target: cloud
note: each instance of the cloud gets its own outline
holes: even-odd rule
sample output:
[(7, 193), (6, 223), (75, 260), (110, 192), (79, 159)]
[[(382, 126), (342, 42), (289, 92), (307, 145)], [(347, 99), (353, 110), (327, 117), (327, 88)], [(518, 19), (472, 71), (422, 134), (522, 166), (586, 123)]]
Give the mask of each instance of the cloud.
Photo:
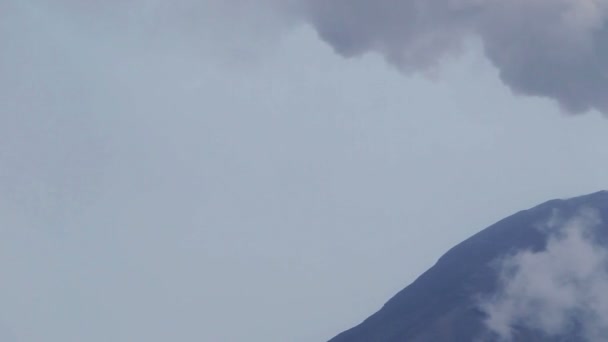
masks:
[(566, 112), (580, 113), (595, 109), (608, 115), (608, 101), (604, 95), (608, 90), (608, 0), (514, 0), (510, 1), (490, 0), (381, 0), (377, 1), (359, 0), (300, 0), (299, 9), (313, 25), (324, 40), (333, 46), (336, 51), (345, 56), (354, 56), (369, 52), (377, 52), (405, 72), (427, 71), (436, 69), (446, 57), (460, 53), (464, 42), (471, 38), (481, 40), (486, 55), (499, 70), (502, 81), (517, 94), (554, 98)]
[(574, 217), (557, 224), (555, 219), (550, 220), (547, 228), (551, 229), (550, 236), (545, 250), (537, 252), (526, 250), (504, 258), (500, 263), (500, 284), (498, 292), (480, 302), (480, 307), (487, 314), (486, 327), (502, 341), (513, 341), (521, 330), (530, 331), (549, 337), (568, 336), (576, 335), (578, 339), (586, 341), (600, 341), (608, 332), (608, 251), (596, 242), (597, 229), (601, 223), (598, 213), (593, 210), (583, 210)]
[(311, 24), (323, 39), (343, 56), (355, 56), (370, 52), (378, 52), (405, 73), (420, 72), (435, 72), (445, 59), (459, 54), (470, 39), (480, 40), (487, 57), (498, 69), (503, 82), (516, 94), (545, 97), (555, 99), (565, 112), (580, 113), (595, 110), (608, 114), (608, 101), (604, 95), (608, 90), (608, 0), (516, 0), (510, 1), (488, 0), (378, 0), (312, 0), (202, 1), (185, 0), (174, 2), (155, 0), (108, 1), (104, 2), (64, 0), (52, 4), (33, 0), (2, 5), (5, 19), (16, 16), (10, 13), (18, 10), (37, 15), (56, 15), (68, 25), (75, 22), (77, 28), (118, 36), (128, 45), (145, 44), (164, 49), (187, 46), (195, 50), (218, 55), (225, 59), (251, 59), (255, 52), (272, 48), (270, 43), (299, 19)]
[(608, 90), (608, 0), (515, 0), (511, 1), (489, 0), (378, 0), (311, 0), (201, 1), (185, 0), (173, 2), (152, 0), (108, 1), (104, 2), (64, 0), (52, 3), (32, 0), (1, 5), (4, 19), (15, 17), (12, 13), (18, 10), (37, 15), (58, 15), (66, 24), (75, 23), (77, 28), (118, 35), (127, 45), (146, 44), (166, 49), (182, 46), (219, 55), (223, 58), (251, 59), (254, 51), (262, 51), (272, 48), (269, 42), (275, 40), (298, 19), (310, 23), (324, 40), (343, 56), (355, 56), (370, 52), (378, 52), (405, 73), (420, 72), (435, 72), (444, 60), (461, 52), (468, 40), (475, 39), (481, 42), (486, 55), (499, 71), (501, 80), (516, 94), (553, 98), (568, 113), (581, 113), (592, 110), (608, 113), (608, 101), (604, 95)]

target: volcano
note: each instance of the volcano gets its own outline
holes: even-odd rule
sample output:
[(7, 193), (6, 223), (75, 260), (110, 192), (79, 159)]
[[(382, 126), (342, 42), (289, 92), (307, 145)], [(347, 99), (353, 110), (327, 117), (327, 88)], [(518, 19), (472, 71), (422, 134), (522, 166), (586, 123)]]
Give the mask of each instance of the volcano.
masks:
[(332, 338), (330, 342), (417, 342), (546, 341), (608, 341), (608, 289), (607, 256), (608, 240), (608, 192), (602, 191), (588, 195), (567, 199), (552, 200), (529, 209), (518, 212), (494, 224), (454, 247), (441, 257), (436, 264), (388, 301), (383, 307), (360, 324)]

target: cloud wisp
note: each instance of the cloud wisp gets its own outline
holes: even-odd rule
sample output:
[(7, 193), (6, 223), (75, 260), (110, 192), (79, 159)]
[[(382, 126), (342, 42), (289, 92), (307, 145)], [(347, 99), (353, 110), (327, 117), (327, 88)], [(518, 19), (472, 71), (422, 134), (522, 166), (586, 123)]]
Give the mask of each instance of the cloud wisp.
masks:
[(300, 0), (301, 9), (324, 40), (333, 46), (336, 51), (345, 56), (353, 56), (368, 52), (377, 52), (405, 72), (428, 71), (436, 68), (445, 58), (460, 52), (468, 39), (480, 39), (486, 55), (499, 70), (502, 81), (515, 93), (524, 95), (546, 97), (556, 100), (565, 112), (580, 113), (595, 109), (608, 115), (608, 101), (604, 95), (608, 90), (608, 0), (518, 0), (510, 1), (488, 0), (409, 0), (405, 1), (387, 0), (374, 1), (360, 0)]
[(500, 260), (500, 278), (499, 289), (496, 293), (480, 302), (480, 307), (487, 315), (486, 326), (493, 335), (501, 341), (514, 341), (522, 330), (548, 337), (575, 336), (582, 341), (600, 341), (608, 332), (608, 251), (597, 242), (597, 232), (601, 222), (598, 213), (593, 210), (583, 210), (574, 217), (555, 225), (555, 220), (548, 225), (550, 235), (545, 250), (537, 252), (524, 250)]

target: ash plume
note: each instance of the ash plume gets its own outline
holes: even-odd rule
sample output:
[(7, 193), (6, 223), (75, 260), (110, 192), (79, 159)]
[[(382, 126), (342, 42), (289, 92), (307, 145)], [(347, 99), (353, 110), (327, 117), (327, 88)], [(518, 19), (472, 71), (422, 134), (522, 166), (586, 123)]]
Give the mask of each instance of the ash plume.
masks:
[(485, 54), (499, 71), (501, 80), (516, 94), (545, 97), (556, 100), (564, 111), (572, 114), (596, 110), (608, 115), (608, 101), (605, 95), (608, 91), (608, 1), (604, 0), (380, 0), (304, 0), (299, 3), (300, 8), (324, 40), (333, 46), (336, 51), (345, 56), (354, 56), (369, 52), (380, 53), (390, 62), (406, 73), (435, 69), (445, 57), (459, 53), (468, 39), (481, 40)]

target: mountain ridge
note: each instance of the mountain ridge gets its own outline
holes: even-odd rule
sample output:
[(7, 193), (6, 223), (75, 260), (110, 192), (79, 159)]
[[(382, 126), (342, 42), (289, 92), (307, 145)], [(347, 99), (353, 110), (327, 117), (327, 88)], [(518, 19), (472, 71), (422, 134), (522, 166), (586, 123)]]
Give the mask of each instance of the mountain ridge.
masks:
[[(522, 210), (493, 224), (448, 250), (432, 267), (422, 274), (417, 279), (386, 302), (382, 308), (358, 325), (335, 336), (328, 342), (343, 342), (470, 341), (476, 340), (485, 341), (486, 330), (485, 323), (487, 316), (478, 306), (477, 298), (495, 292), (499, 286), (499, 275), (496, 269), (495, 261), (501, 257), (523, 251), (539, 252), (545, 249), (550, 233), (538, 228), (557, 212), (564, 217), (572, 217), (580, 208), (591, 207), (596, 208), (602, 218), (608, 217), (608, 191), (603, 190), (591, 194), (565, 199), (550, 200), (529, 209)], [(518, 336), (518, 341), (560, 341), (563, 339), (539, 339), (538, 333), (529, 329), (520, 329), (515, 332)]]

